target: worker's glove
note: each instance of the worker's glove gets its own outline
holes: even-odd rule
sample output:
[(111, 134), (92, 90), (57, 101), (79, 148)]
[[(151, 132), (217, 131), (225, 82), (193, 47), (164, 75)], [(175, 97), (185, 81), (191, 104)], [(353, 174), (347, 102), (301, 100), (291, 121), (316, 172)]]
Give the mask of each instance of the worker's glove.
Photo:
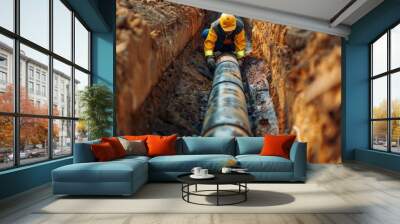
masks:
[(215, 60), (213, 56), (208, 56), (207, 59), (207, 65), (210, 70), (210, 71), (214, 71), (216, 66), (216, 64)]
[(244, 58), (245, 54), (245, 51), (243, 50), (239, 51), (236, 51), (236, 58), (239, 60), (243, 58)]

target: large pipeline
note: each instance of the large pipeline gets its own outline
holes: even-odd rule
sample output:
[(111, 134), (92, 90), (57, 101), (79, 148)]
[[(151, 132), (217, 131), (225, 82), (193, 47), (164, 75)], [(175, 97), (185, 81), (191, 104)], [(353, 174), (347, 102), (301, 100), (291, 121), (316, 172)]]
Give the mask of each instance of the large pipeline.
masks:
[(245, 94), (241, 76), (239, 64), (235, 56), (228, 54), (223, 54), (217, 58), (216, 68), (214, 72), (214, 76), (213, 83), (208, 102), (208, 107), (203, 124), (202, 132), (202, 136), (210, 137), (213, 136), (223, 137), (230, 136), (251, 136), (251, 129), (248, 114)]

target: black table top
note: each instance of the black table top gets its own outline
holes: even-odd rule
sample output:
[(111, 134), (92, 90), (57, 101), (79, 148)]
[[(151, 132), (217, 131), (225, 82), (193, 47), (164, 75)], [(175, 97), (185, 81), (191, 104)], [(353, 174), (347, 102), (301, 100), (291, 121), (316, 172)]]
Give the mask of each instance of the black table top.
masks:
[(178, 175), (177, 180), (183, 183), (190, 184), (227, 184), (246, 183), (251, 182), (255, 180), (255, 178), (253, 175), (246, 173), (229, 173), (225, 174), (219, 173), (212, 173), (215, 177), (211, 179), (194, 179), (189, 176), (193, 173), (188, 173), (186, 174)]

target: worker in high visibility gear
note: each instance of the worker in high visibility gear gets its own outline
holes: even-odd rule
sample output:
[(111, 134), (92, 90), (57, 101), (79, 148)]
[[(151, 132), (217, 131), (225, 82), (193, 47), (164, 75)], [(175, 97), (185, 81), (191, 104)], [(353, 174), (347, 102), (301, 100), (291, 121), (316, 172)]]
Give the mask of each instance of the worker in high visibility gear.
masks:
[(246, 38), (243, 21), (240, 18), (230, 14), (222, 13), (219, 19), (212, 23), (209, 29), (205, 29), (202, 34), (202, 37), (205, 38), (204, 47), (204, 51), (207, 62), (208, 67), (212, 70), (214, 70), (216, 65), (214, 54), (215, 51), (228, 52), (235, 52), (236, 56), (239, 60), (245, 56)]

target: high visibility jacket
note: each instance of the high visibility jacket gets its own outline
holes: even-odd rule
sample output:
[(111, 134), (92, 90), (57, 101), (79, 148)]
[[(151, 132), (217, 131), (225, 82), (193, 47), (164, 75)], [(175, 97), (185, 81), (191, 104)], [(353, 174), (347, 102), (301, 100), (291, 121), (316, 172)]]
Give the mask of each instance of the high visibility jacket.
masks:
[(213, 54), (214, 49), (217, 44), (221, 45), (224, 44), (230, 44), (234, 43), (236, 52), (240, 51), (244, 51), (246, 47), (246, 37), (243, 22), (239, 19), (236, 20), (236, 29), (229, 35), (227, 35), (220, 25), (219, 20), (219, 19), (212, 23), (210, 28), (206, 39), (204, 43), (204, 51), (206, 56), (214, 55)]

